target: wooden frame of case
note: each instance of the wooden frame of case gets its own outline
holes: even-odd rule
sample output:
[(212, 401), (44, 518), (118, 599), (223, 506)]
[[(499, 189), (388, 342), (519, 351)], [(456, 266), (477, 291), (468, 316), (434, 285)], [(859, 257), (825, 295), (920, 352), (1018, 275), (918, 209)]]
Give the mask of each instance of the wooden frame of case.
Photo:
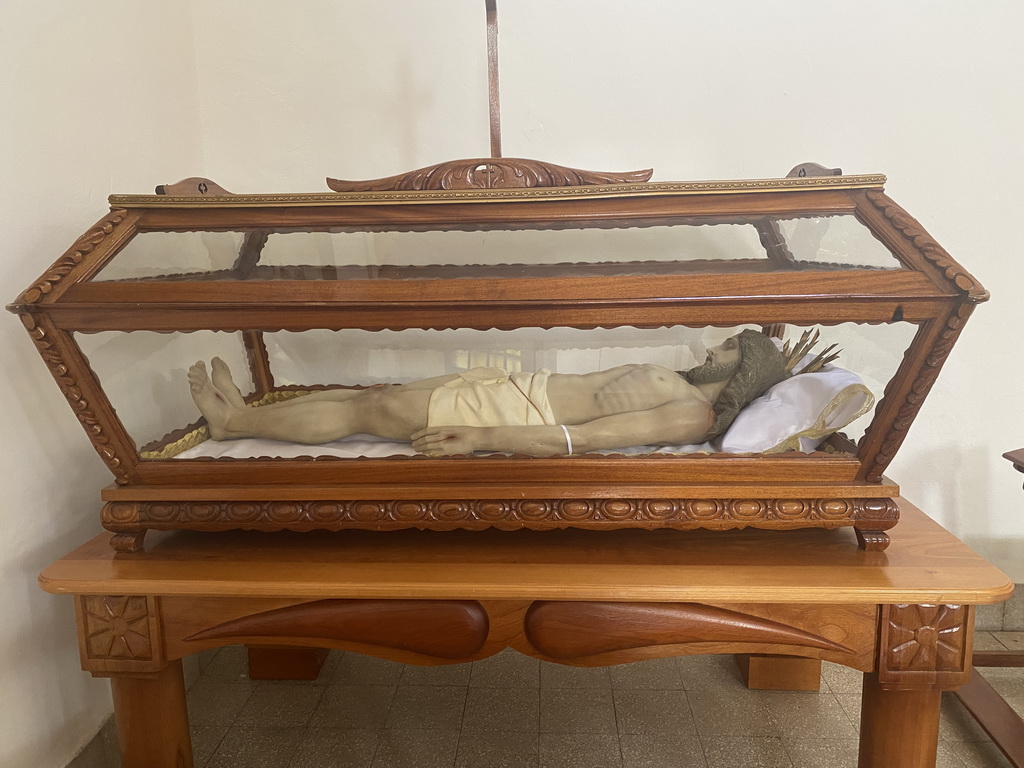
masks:
[[(232, 195), (207, 180), (190, 180), (154, 196), (111, 196), (111, 210), (8, 308), (17, 313), (116, 482), (103, 491), (102, 525), (116, 533), (116, 548), (138, 549), (146, 529), (313, 529), (638, 527), (783, 529), (854, 525), (863, 547), (882, 549), (897, 518), (897, 487), (883, 476), (975, 304), (988, 294), (916, 221), (884, 194), (882, 176), (826, 176), (731, 182), (638, 183), (638, 174), (585, 176), (579, 172), (527, 161), (484, 159), (447, 164), (331, 194)], [(258, 397), (276, 390), (260, 334), (279, 330), (338, 329), (576, 327), (690, 325), (887, 323), (901, 319), (919, 327), (858, 446), (836, 434), (829, 442), (838, 451), (796, 455), (578, 456), (549, 458), (451, 457), (142, 460), (71, 334), (76, 331), (174, 331), (243, 329)], [(767, 252), (766, 268), (791, 260), (778, 235), (776, 217), (852, 214), (886, 246), (905, 269), (737, 270), (725, 262), (683, 276), (549, 276), (515, 277), (457, 280), (436, 272), (426, 280), (305, 280), (213, 281), (200, 275), (164, 282), (88, 282), (138, 232), (249, 229), (234, 270), (253, 269), (259, 254), (261, 233), (285, 230), (394, 230), (622, 227), (668, 223), (750, 223), (756, 227)], [(520, 187), (488, 189), (502, 175)]]

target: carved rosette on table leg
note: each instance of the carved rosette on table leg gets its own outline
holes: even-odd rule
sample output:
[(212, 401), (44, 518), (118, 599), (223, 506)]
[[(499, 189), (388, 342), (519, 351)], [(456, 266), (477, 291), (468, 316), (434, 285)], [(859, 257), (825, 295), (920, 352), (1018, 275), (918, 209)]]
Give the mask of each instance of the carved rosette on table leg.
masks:
[(160, 625), (157, 615), (156, 598), (143, 596), (81, 595), (76, 597), (76, 609), (79, 625), (79, 637), (82, 668), (99, 676), (121, 673), (146, 673), (159, 671), (164, 665)]
[(966, 683), (970, 674), (974, 607), (965, 605), (931, 605), (897, 604), (882, 606), (880, 643), (878, 666), (878, 683), (884, 688), (894, 690), (952, 690)]

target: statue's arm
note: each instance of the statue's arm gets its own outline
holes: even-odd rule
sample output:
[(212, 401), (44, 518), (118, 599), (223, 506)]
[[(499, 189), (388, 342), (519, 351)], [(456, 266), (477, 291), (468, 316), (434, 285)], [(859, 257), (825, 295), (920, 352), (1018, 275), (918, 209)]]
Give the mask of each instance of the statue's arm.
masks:
[[(656, 408), (604, 417), (582, 424), (567, 426), (572, 443), (572, 453), (655, 444), (676, 445), (702, 443), (715, 417), (709, 404), (698, 402), (674, 402)], [(566, 438), (561, 426), (521, 426), (487, 427), (442, 426), (428, 428), (413, 435), (413, 446), (417, 451), (431, 455), (454, 455), (471, 453), (475, 451), (502, 451), (537, 456), (563, 455), (569, 453)]]

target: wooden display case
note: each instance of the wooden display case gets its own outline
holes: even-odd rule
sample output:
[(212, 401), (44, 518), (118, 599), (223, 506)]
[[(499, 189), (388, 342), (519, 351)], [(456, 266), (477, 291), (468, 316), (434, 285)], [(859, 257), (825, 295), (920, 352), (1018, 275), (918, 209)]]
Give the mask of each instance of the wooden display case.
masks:
[[(988, 298), (983, 288), (883, 191), (884, 176), (798, 175), (781, 179), (726, 182), (646, 182), (647, 174), (592, 174), (535, 162), (493, 158), (445, 164), (377, 182), (330, 182), (334, 193), (232, 195), (208, 180), (190, 179), (148, 195), (113, 195), (110, 211), (8, 307), (19, 316), (116, 482), (103, 492), (102, 520), (120, 549), (138, 548), (147, 529), (313, 529), (643, 527), (781, 529), (854, 526), (864, 547), (884, 548), (897, 517), (897, 486), (883, 476), (975, 304)], [(368, 380), (302, 380), (302, 355), (343, 362), (353, 338), (369, 351), (393, 347), (395, 360), (428, 356), (423, 334), (444, 341), (429, 363), (451, 365), (500, 349), (506, 363), (518, 354), (506, 341), (525, 329), (575, 335), (570, 342), (545, 340), (547, 359), (571, 359), (566, 346), (623, 348), (632, 333), (638, 356), (655, 349), (669, 332), (698, 349), (711, 336), (750, 326), (790, 337), (811, 326), (845, 342), (880, 333), (878, 349), (844, 353), (848, 366), (891, 359), (890, 369), (878, 373), (877, 402), (858, 441), (837, 432), (813, 452), (664, 454), (651, 451), (542, 458), (513, 455), (333, 457), (308, 446), (293, 456), (181, 457), (206, 439), (201, 420), (174, 404), (187, 394), (183, 367), (208, 353), (235, 356), (252, 376), (249, 403), (266, 403), (317, 388), (372, 385)], [(465, 344), (459, 333), (491, 334), (482, 351)]]

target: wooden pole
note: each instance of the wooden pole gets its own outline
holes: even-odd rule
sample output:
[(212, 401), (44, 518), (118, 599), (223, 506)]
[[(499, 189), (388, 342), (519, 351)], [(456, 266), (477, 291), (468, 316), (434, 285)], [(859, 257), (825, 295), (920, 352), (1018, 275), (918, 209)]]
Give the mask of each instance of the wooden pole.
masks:
[(488, 70), (488, 86), (490, 145), (491, 157), (501, 157), (500, 103), (499, 98), (498, 65), (497, 34), (497, 15), (496, 0), (485, 0), (487, 40)]

